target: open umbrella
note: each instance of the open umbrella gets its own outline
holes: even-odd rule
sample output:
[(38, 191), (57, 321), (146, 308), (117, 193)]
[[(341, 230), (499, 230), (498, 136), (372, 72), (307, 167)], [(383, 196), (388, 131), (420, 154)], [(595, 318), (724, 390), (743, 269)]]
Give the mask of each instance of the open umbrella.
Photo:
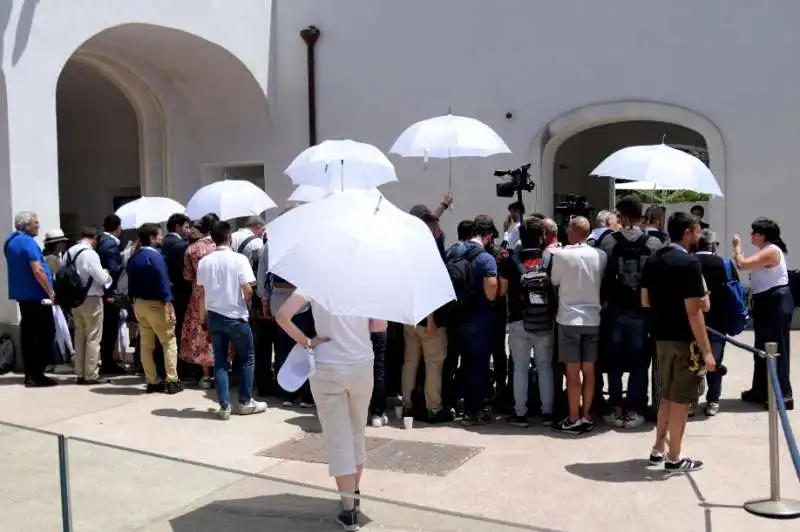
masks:
[[(300, 185), (295, 190), (287, 199), (287, 201), (300, 203), (308, 203), (321, 200), (329, 195), (337, 193), (342, 191), (334, 188), (330, 190), (309, 185)], [(360, 189), (363, 190), (368, 190), (374, 193), (377, 198), (381, 194), (377, 189)], [(345, 191), (350, 190), (360, 190), (358, 189), (351, 189), (345, 188)]]
[(259, 215), (276, 206), (275, 202), (267, 195), (265, 191), (251, 182), (242, 180), (222, 180), (200, 188), (189, 200), (186, 210), (187, 215), (193, 219), (198, 219), (207, 214), (214, 213), (222, 220), (228, 220), (236, 218)]
[(394, 166), (384, 154), (375, 146), (350, 140), (327, 140), (319, 144), (308, 148), (299, 154), (284, 171), (296, 185), (310, 185), (327, 190), (364, 189), (373, 189), (380, 185), (397, 180)]
[(135, 229), (145, 223), (161, 223), (167, 221), (173, 214), (185, 212), (185, 207), (176, 201), (165, 197), (142, 197), (125, 204), (114, 213), (120, 218), (123, 229)]
[(345, 191), (299, 207), (284, 214), (268, 225), (270, 271), (282, 277), (334, 314), (374, 318), (415, 325), (433, 311), (456, 298), (453, 287), (430, 230), (421, 220), (405, 213), (374, 192), (364, 191)]
[(631, 180), (637, 184), (618, 184), (616, 188), (626, 188), (632, 190), (685, 190), (722, 197), (723, 194), (712, 172), (702, 161), (693, 155), (664, 144), (626, 147), (613, 153), (590, 173), (595, 176)]
[[(405, 157), (435, 158), (474, 157), (485, 157), (496, 154), (512, 153), (499, 135), (487, 125), (477, 119), (450, 114), (420, 121), (408, 127), (397, 139), (389, 152)], [(449, 173), (450, 185), (452, 189), (452, 166)]]

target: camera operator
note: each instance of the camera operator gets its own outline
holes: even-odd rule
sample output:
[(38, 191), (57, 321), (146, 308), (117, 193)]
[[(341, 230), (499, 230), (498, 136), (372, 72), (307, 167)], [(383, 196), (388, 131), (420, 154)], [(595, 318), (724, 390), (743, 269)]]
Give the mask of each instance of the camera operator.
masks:
[(519, 236), (521, 222), (525, 212), (524, 204), (519, 201), (515, 201), (508, 206), (509, 216), (505, 223), (503, 239), (503, 244), (507, 247), (512, 249), (519, 243), (520, 235)]

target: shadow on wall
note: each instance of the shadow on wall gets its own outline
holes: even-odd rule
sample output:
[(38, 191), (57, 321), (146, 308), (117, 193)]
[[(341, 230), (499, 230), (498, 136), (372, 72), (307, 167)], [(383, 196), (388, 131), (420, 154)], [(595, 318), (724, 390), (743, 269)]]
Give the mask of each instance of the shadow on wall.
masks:
[[(40, 0), (24, 0), (17, 25), (17, 29), (15, 34), (14, 47), (12, 54), (12, 67), (18, 63), (22, 56), (28, 44), (35, 12)], [(8, 2), (9, 6), (9, 13), (12, 2)]]

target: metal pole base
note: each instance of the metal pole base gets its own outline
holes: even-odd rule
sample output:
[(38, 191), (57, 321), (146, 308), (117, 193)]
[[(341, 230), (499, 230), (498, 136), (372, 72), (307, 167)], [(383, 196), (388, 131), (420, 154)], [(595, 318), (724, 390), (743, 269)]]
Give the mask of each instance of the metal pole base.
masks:
[(750, 513), (758, 516), (776, 519), (792, 519), (800, 517), (800, 501), (789, 499), (780, 499), (778, 500), (765, 499), (761, 500), (755, 500), (749, 501), (744, 504), (744, 509)]

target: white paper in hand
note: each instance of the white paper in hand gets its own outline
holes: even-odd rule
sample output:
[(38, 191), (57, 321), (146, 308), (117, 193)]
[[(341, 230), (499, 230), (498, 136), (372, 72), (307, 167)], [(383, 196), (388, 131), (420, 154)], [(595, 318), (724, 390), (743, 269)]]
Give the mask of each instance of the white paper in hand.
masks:
[(297, 390), (313, 375), (315, 368), (315, 362), (311, 353), (299, 345), (296, 345), (290, 352), (285, 362), (279, 371), (277, 379), (281, 388), (288, 392), (293, 392)]

